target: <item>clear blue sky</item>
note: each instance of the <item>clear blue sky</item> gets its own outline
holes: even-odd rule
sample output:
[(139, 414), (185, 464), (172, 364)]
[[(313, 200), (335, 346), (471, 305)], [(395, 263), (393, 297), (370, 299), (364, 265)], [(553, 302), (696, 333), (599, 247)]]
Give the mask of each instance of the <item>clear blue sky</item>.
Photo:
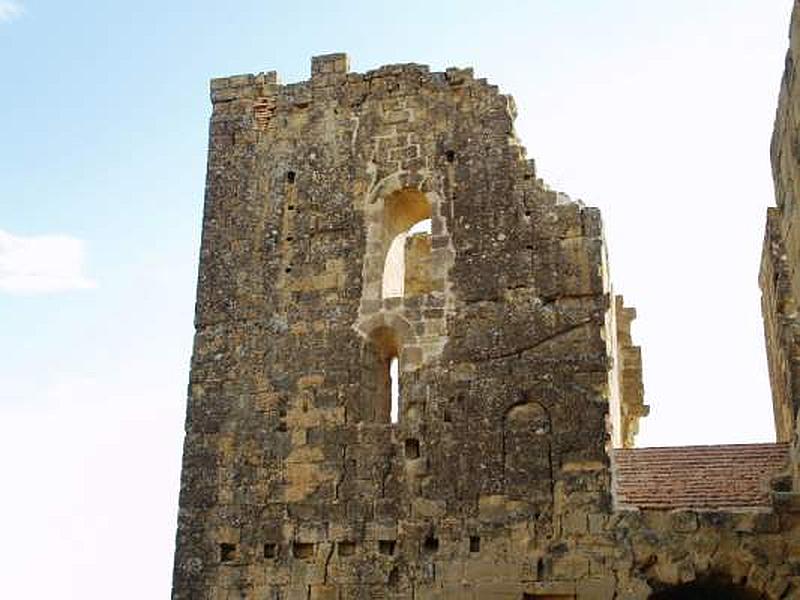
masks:
[(756, 279), (765, 208), (773, 202), (768, 158), (769, 140), (786, 44), (791, 0), (605, 0), (338, 2), (205, 1), (135, 2), (0, 0), (0, 332), (0, 467), (5, 477), (0, 505), (4, 594), (10, 598), (100, 598), (135, 599), (168, 596), (203, 193), (210, 77), (276, 69), (285, 83), (307, 78), (311, 55), (346, 50), (356, 71), (392, 62), (421, 62), (433, 67), (470, 66), (517, 99), (519, 135), (550, 185), (604, 210), (615, 288), (640, 310), (633, 332), (644, 353), (646, 400), (653, 408), (639, 441), (646, 445), (770, 440), (772, 431)]

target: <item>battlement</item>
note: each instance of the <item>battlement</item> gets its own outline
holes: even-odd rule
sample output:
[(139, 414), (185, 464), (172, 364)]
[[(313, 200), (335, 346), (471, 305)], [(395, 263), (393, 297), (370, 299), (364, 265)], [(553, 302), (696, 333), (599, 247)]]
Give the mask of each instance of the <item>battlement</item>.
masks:
[[(410, 83), (427, 84), (456, 87), (465, 86), (482, 89), (489, 95), (500, 95), (498, 87), (488, 83), (486, 79), (475, 79), (473, 69), (452, 67), (443, 72), (431, 72), (427, 65), (412, 63), (386, 65), (363, 73), (350, 73), (349, 56), (343, 52), (311, 57), (311, 79), (300, 82), (281, 85), (277, 72), (269, 71), (256, 74), (243, 74), (226, 77), (215, 78), (210, 81), (211, 99), (213, 103), (223, 103), (241, 99), (251, 99), (284, 95), (290, 97), (296, 96), (301, 89), (310, 94), (313, 88), (326, 88), (340, 85), (357, 87), (366, 84), (375, 83), (381, 80), (405, 80)], [(506, 95), (503, 100), (508, 103), (510, 110), (515, 111), (513, 99)]]
[(311, 68), (312, 78), (333, 74), (348, 74), (350, 70), (349, 56), (345, 53), (331, 53), (331, 54), (315, 56), (311, 58)]

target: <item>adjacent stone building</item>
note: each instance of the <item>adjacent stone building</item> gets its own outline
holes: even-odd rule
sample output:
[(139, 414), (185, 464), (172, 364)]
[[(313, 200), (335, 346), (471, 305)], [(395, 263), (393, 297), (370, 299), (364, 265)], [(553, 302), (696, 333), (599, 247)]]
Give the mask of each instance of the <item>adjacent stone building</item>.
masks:
[(434, 74), (420, 64), (392, 65), (362, 74), (350, 72), (344, 54), (315, 57), (310, 81), (281, 86), (275, 73), (214, 79), (208, 169), (173, 588), (175, 600), (517, 599), (800, 598), (800, 523), (797, 457), (796, 302), (800, 295), (800, 252), (795, 204), (800, 154), (795, 66), (789, 51), (773, 147), (778, 207), (770, 210), (761, 280), (779, 444), (632, 450), (639, 418), (645, 415), (639, 350), (631, 341), (630, 324), (636, 313), (614, 294), (609, 281), (599, 212), (545, 186), (513, 132), (513, 99), (464, 68)]

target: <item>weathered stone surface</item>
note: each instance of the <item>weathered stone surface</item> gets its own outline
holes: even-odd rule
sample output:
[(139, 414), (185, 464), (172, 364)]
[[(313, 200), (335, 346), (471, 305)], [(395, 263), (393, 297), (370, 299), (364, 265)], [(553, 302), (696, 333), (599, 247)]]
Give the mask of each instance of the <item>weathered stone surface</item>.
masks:
[(768, 209), (759, 280), (762, 293), (762, 309), (777, 436), (779, 441), (793, 442), (793, 472), (794, 490), (800, 492), (800, 456), (798, 436), (798, 409), (800, 405), (800, 321), (797, 316), (800, 303), (800, 214), (798, 207), (800, 188), (800, 122), (798, 118), (798, 101), (800, 94), (797, 77), (800, 42), (800, 5), (795, 0), (790, 36), (790, 46), (786, 58), (771, 146), (771, 157), (777, 206)]
[[(610, 291), (599, 212), (545, 187), (513, 134), (514, 102), (466, 68), (433, 73), (420, 64), (389, 65), (364, 74), (350, 73), (345, 54), (314, 57), (309, 81), (281, 86), (274, 72), (213, 80), (208, 170), (173, 587), (174, 600), (234, 599), (513, 598), (643, 599), (666, 586), (690, 585), (714, 575), (768, 598), (800, 597), (800, 515), (781, 504), (748, 511), (622, 510), (615, 506), (610, 450), (633, 444), (639, 418), (645, 415), (639, 350), (630, 339), (630, 323), (636, 313)], [(773, 374), (791, 362), (783, 330), (791, 285), (765, 291), (773, 320), (768, 336)], [(771, 282), (784, 261), (771, 242), (762, 278)], [(790, 432), (791, 394), (778, 386), (777, 411)], [(429, 231), (407, 235), (412, 225), (429, 220)], [(784, 82), (783, 107), (793, 100), (790, 83)]]

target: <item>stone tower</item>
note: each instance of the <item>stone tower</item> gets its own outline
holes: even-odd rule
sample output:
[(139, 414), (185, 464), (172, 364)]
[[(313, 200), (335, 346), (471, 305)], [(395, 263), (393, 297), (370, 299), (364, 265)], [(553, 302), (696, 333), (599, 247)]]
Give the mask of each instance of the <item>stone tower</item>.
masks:
[[(638, 495), (640, 464), (670, 465), (679, 481), (681, 466), (737, 457), (734, 467), (760, 486), (785, 465), (786, 446), (770, 445), (717, 452), (713, 460), (698, 449), (682, 449), (690, 462), (673, 453), (635, 454), (630, 450), (644, 406), (639, 352), (629, 337), (634, 312), (610, 292), (599, 212), (545, 187), (513, 133), (514, 101), (467, 69), (433, 73), (419, 64), (392, 65), (362, 74), (349, 72), (347, 57), (339, 54), (313, 58), (311, 80), (282, 86), (274, 72), (212, 80), (212, 119), (173, 592), (176, 600), (408, 598), (646, 598), (651, 590), (725, 572), (727, 583), (737, 582), (734, 561), (771, 550), (795, 524), (775, 517), (767, 489), (697, 498), (690, 482), (665, 494)], [(768, 560), (757, 575), (790, 590), (789, 576)], [(730, 511), (723, 522), (698, 515), (701, 503)]]

